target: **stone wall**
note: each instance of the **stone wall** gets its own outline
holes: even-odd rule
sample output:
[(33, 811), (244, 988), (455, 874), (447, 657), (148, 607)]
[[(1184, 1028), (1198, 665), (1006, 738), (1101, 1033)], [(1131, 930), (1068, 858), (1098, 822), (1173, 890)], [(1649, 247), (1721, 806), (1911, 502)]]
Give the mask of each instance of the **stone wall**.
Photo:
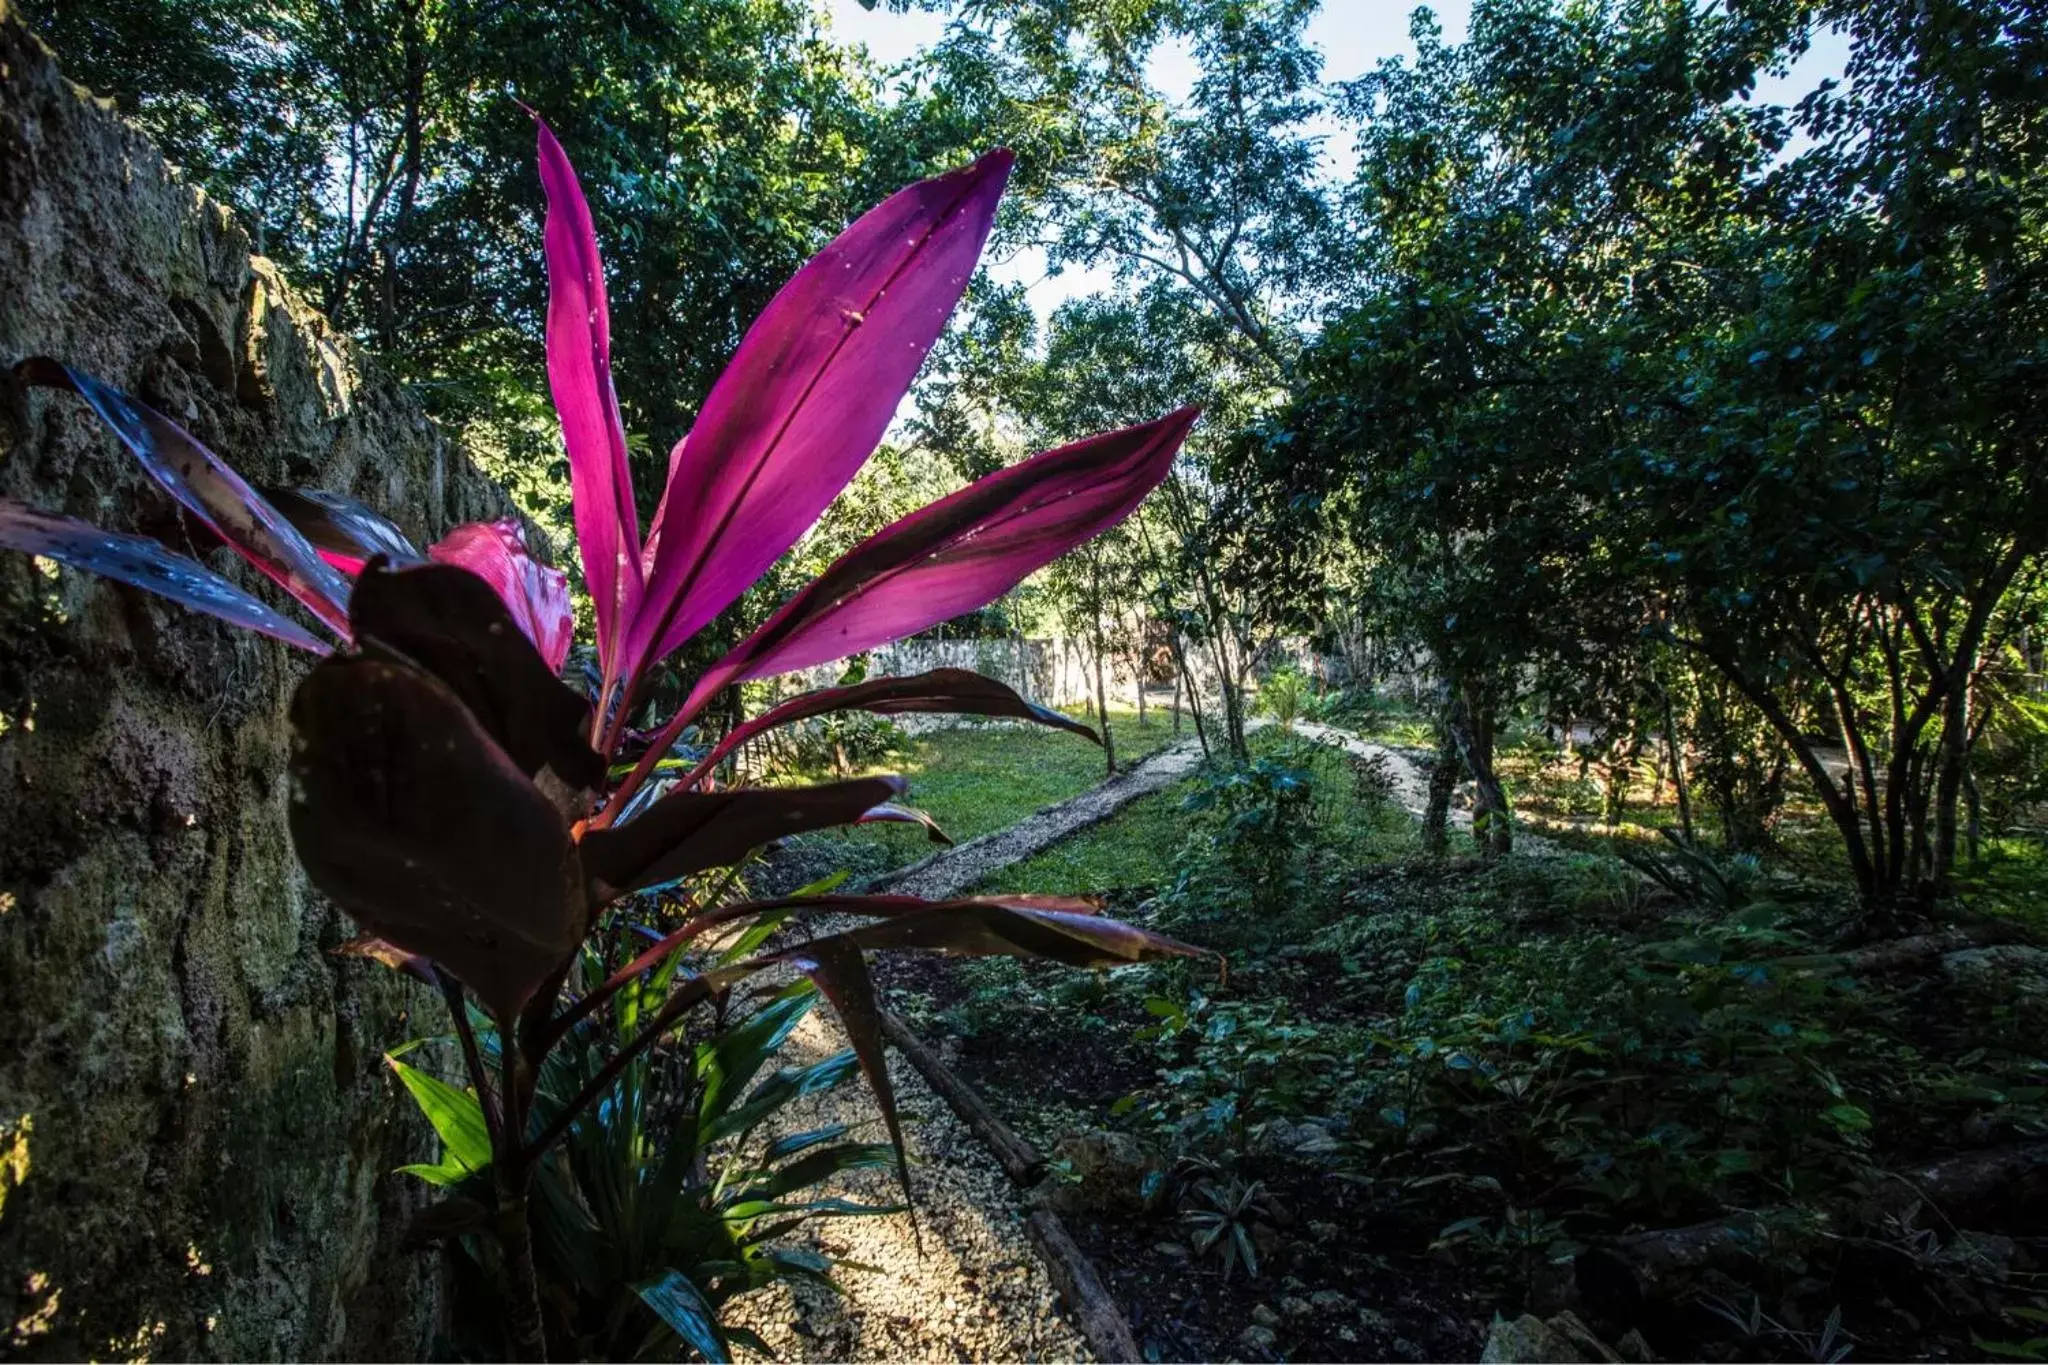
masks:
[[(306, 887), (285, 827), (286, 705), (306, 656), (124, 588), (0, 553), (0, 1355), (52, 1358), (409, 1358), (429, 1349), (435, 1295), (431, 1262), (398, 1249), (398, 1235), (422, 1196), (392, 1168), (428, 1154), (431, 1140), (380, 1064), (387, 1046), (440, 1026), (438, 1003), (375, 966), (329, 956), (349, 926)], [(51, 57), (0, 0), (0, 495), (189, 545), (170, 506), (73, 395), (24, 389), (6, 373), (22, 357), (44, 353), (101, 376), (171, 413), (253, 479), (344, 489), (392, 513), (419, 538), (507, 507), (408, 401), (301, 303), (224, 210), (181, 181), (146, 140), (58, 73)], [(199, 549), (209, 564), (266, 593), (225, 549)]]

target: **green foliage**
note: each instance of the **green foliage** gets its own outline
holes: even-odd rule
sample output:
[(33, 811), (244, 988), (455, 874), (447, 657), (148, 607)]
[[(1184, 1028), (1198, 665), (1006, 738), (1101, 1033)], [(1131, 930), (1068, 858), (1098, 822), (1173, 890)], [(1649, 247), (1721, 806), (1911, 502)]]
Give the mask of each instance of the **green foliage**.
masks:
[[(763, 1074), (816, 999), (811, 983), (799, 982), (744, 1019), (718, 1022), (702, 1035), (659, 1044), (628, 1065), (610, 1096), (572, 1127), (561, 1149), (536, 1170), (534, 1215), (537, 1264), (544, 1299), (562, 1310), (562, 1327), (582, 1359), (728, 1359), (735, 1338), (720, 1325), (720, 1308), (734, 1296), (782, 1278), (829, 1282), (829, 1262), (785, 1240), (815, 1220), (889, 1211), (820, 1192), (840, 1172), (890, 1166), (889, 1145), (846, 1141), (844, 1126), (775, 1135), (771, 1127), (794, 1100), (845, 1083), (857, 1072), (852, 1052)], [(392, 1065), (444, 1141), (440, 1163), (406, 1170), (448, 1190), (448, 1206), (488, 1208), (490, 1148), (477, 1098), (393, 1058)], [(581, 1025), (544, 1063), (535, 1115), (544, 1124), (629, 1040), (637, 1021), (660, 1007), (679, 971), (672, 961), (625, 991), (614, 1022)], [(488, 1272), (496, 1246), (479, 1237), (452, 1238), (463, 1263), (455, 1272), (457, 1349), (488, 1359), (503, 1352), (490, 1324), (501, 1322)], [(485, 1056), (497, 1060), (497, 1036), (480, 1013), (473, 1020)]]
[(1195, 899), (1211, 904), (1221, 881), (1252, 896), (1258, 909), (1283, 908), (1302, 888), (1304, 853), (1312, 834), (1309, 825), (1315, 810), (1313, 780), (1308, 771), (1289, 762), (1290, 754), (1260, 757), (1245, 767), (1210, 770), (1199, 785), (1183, 799), (1182, 810), (1203, 816), (1194, 823), (1191, 853), (1183, 857), (1170, 898), (1181, 905)]

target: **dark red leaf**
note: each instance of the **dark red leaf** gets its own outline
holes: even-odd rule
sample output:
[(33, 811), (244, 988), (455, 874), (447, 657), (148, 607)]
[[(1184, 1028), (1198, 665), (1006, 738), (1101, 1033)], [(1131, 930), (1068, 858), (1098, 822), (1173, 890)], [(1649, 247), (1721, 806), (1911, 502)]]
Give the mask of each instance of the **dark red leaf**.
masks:
[(500, 1019), (512, 1017), (580, 942), (586, 923), (581, 872), (565, 820), (552, 802), (490, 738), (455, 692), (423, 672), (380, 657), (348, 656), (323, 661), (299, 686), (290, 712), (297, 739), (290, 824), (296, 852), (314, 883), (370, 933), (405, 951), (431, 959), (467, 985)]
[(626, 892), (712, 868), (734, 865), (750, 850), (776, 838), (858, 821), (865, 813), (901, 794), (905, 785), (899, 777), (876, 777), (809, 787), (778, 789), (753, 788), (713, 793), (675, 790), (623, 824), (585, 834), (581, 846), (583, 865), (594, 886), (594, 900), (601, 903)]
[(861, 952), (843, 942), (821, 938), (788, 959), (814, 981), (840, 1016), (861, 1069), (875, 1096), (889, 1135), (907, 1204), (912, 1200), (907, 1161), (881, 1030), (880, 1013), (873, 985)]
[(52, 559), (95, 574), (146, 589), (189, 608), (319, 654), (328, 653), (328, 646), (308, 631), (198, 562), (174, 553), (153, 539), (107, 532), (77, 519), (44, 512), (12, 501), (0, 500), (0, 546)]
[(593, 792), (604, 779), (604, 763), (588, 744), (590, 709), (587, 699), (559, 680), (508, 612), (497, 593), (483, 579), (457, 566), (431, 563), (392, 569), (374, 561), (358, 580), (350, 621), (363, 647), (389, 649), (433, 675), (460, 697), (481, 727), (526, 775), (537, 780), (546, 768), (571, 792)]
[(932, 842), (950, 846), (954, 842), (927, 812), (895, 802), (885, 802), (862, 814), (856, 823), (904, 823), (921, 825)]
[(1020, 895), (994, 895), (935, 902), (907, 896), (826, 894), (725, 906), (698, 918), (713, 924), (784, 909), (803, 916), (822, 914), (866, 916), (875, 922), (831, 935), (865, 948), (929, 949), (962, 955), (1001, 955), (1041, 958), (1076, 966), (1105, 967), (1175, 956), (1196, 956), (1206, 951), (1104, 915), (1093, 903), (1075, 898)]

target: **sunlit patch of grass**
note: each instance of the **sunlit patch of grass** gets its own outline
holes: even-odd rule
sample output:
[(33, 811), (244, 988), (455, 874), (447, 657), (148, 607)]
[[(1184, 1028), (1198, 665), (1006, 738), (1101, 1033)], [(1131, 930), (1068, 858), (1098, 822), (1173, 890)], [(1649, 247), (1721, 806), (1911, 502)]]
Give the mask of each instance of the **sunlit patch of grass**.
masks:
[(1173, 858), (1187, 835), (1188, 816), (1180, 806), (1193, 785), (1184, 781), (1129, 805), (1108, 820), (1023, 861), (997, 871), (975, 887), (977, 892), (1098, 895), (1155, 887), (1172, 875)]
[[(952, 839), (961, 841), (1010, 826), (1039, 809), (1083, 792), (1106, 778), (1103, 750), (1077, 736), (1049, 728), (1008, 724), (964, 724), (914, 735), (898, 751), (859, 770), (858, 774), (897, 773), (910, 781), (906, 802), (930, 813)], [(1139, 727), (1134, 711), (1111, 707), (1110, 720), (1120, 766), (1136, 761), (1174, 740), (1169, 715), (1156, 709), (1148, 712), (1146, 726)], [(924, 856), (934, 848), (923, 830), (909, 825), (869, 825), (817, 837), (863, 842), (885, 851), (889, 865), (900, 865)], [(803, 780), (825, 780), (830, 773), (805, 774)]]

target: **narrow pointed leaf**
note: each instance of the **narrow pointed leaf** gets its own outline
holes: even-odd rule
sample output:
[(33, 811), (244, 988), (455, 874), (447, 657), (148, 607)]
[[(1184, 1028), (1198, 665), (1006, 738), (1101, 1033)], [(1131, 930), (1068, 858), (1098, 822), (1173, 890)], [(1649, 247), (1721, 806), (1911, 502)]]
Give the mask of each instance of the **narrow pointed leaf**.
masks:
[[(797, 899), (788, 898), (720, 907), (697, 918), (703, 932), (719, 923), (778, 911), (801, 915), (859, 915), (874, 921), (830, 936), (867, 948), (918, 948), (964, 955), (1002, 955), (1049, 959), (1075, 966), (1104, 967), (1169, 957), (1201, 955), (1205, 950), (1101, 914), (1092, 903), (1074, 898), (1021, 895), (995, 895), (936, 902), (908, 896), (835, 894)], [(820, 939), (792, 952), (805, 955)]]
[(777, 838), (858, 821), (864, 813), (902, 793), (904, 785), (901, 778), (879, 777), (784, 790), (756, 788), (714, 793), (675, 790), (623, 825), (587, 833), (580, 844), (583, 865), (599, 900), (715, 867), (733, 865), (752, 849)]
[(459, 526), (428, 549), (431, 560), (465, 569), (488, 583), (520, 629), (533, 644), (553, 674), (560, 674), (573, 639), (574, 624), (566, 573), (533, 560), (526, 544), (524, 525), (512, 517), (486, 523), (470, 523)]
[(267, 486), (260, 492), (313, 545), (322, 559), (340, 572), (354, 578), (370, 558), (380, 555), (397, 564), (419, 562), (424, 557), (397, 525), (354, 498), (324, 490)]
[(763, 1153), (762, 1161), (772, 1163), (797, 1154), (810, 1148), (834, 1141), (844, 1136), (848, 1130), (846, 1124), (833, 1124), (824, 1127), (786, 1135), (771, 1142)]
[(881, 1032), (880, 1010), (864, 958), (858, 947), (837, 937), (813, 941), (790, 960), (816, 983), (840, 1017), (862, 1071), (878, 1103), (895, 1157), (897, 1172), (907, 1202), (912, 1198), (906, 1154)]
[(345, 632), (350, 589), (347, 579), (322, 560), (310, 542), (274, 507), (226, 463), (162, 413), (93, 377), (39, 357), (23, 364), (18, 371), (31, 384), (70, 389), (82, 397), (131, 451), (151, 477), (230, 546), (338, 632)]
[[(387, 1054), (386, 1060), (444, 1143), (443, 1160), (434, 1167), (411, 1167), (407, 1170), (437, 1184), (453, 1183), (489, 1168), (492, 1158), (488, 1129), (479, 1102), (473, 1094), (450, 1085)], [(451, 1178), (436, 1179), (427, 1172), (435, 1171)]]
[(105, 531), (81, 520), (41, 511), (10, 500), (0, 500), (0, 546), (55, 560), (76, 568), (150, 591), (189, 608), (321, 655), (330, 647), (302, 627), (195, 560), (174, 553), (154, 539)]
[(957, 171), (904, 189), (858, 220), (797, 273), (758, 318), (709, 395), (673, 469), (658, 549), (627, 654), (634, 665), (652, 662), (679, 646), (749, 586), (804, 533), (870, 455), (963, 292), (980, 256), (1013, 160), (1000, 149)]
[(296, 735), (290, 826), (298, 858), (315, 884), (375, 937), (434, 961), (468, 985), (499, 1019), (514, 1015), (576, 948), (585, 928), (581, 874), (565, 821), (555, 806), (487, 734), (451, 689), (417, 670), (374, 656), (333, 657), (313, 669), (295, 693), (290, 715)]
[(1073, 966), (1106, 967), (1176, 956), (1199, 956), (1198, 948), (1099, 914), (1034, 908), (991, 898), (931, 904), (920, 910), (883, 919), (834, 935), (861, 949), (925, 949), (966, 956), (1002, 955), (1057, 961)]
[(860, 1143), (845, 1143), (809, 1153), (775, 1171), (745, 1192), (745, 1197), (759, 1199), (779, 1199), (822, 1182), (848, 1170), (871, 1169), (889, 1166), (893, 1159), (892, 1149), (882, 1144)]
[(1086, 439), (999, 471), (891, 525), (844, 555), (703, 676), (683, 709), (689, 714), (724, 685), (842, 658), (926, 628), (989, 603), (1034, 571), (1122, 521), (1165, 476), (1197, 414), (1189, 407), (1148, 424)]
[(621, 636), (639, 601), (641, 582), (639, 533), (622, 422), (610, 370), (608, 309), (602, 264), (590, 210), (568, 157), (548, 126), (536, 116), (539, 168), (548, 204), (543, 238), (550, 286), (546, 333), (548, 373), (570, 467), (573, 511), (584, 576), (594, 604), (601, 662), (611, 670)]
[(860, 824), (877, 823), (903, 823), (920, 825), (924, 828), (931, 842), (949, 846), (954, 842), (926, 811), (894, 802), (884, 802), (862, 814), (856, 822)]
[(679, 1271), (671, 1269), (658, 1277), (634, 1284), (632, 1288), (646, 1306), (695, 1352), (708, 1362), (730, 1362), (730, 1353), (716, 1320), (715, 1312), (695, 1284)]
[(1099, 744), (1101, 740), (1089, 726), (1057, 712), (1028, 701), (1008, 686), (969, 669), (941, 668), (910, 676), (876, 678), (850, 686), (818, 690), (798, 696), (734, 727), (697, 766), (697, 772), (708, 772), (746, 740), (775, 727), (835, 711), (857, 709), (883, 714), (936, 712), (1018, 718), (1071, 731)]
[(694, 1070), (700, 1087), (698, 1123), (708, 1128), (739, 1102), (745, 1090), (813, 1007), (817, 995), (807, 984), (798, 981), (792, 989), (719, 1035), (714, 1043), (702, 1047)]
[(358, 580), (351, 616), (353, 633), (367, 648), (384, 647), (423, 669), (453, 691), (477, 722), (524, 774), (537, 779), (545, 768), (572, 791), (594, 791), (604, 779), (604, 763), (588, 745), (589, 701), (560, 679), (524, 633), (490, 584), (462, 566), (431, 563), (395, 569), (372, 563)]
[(857, 1060), (850, 1049), (804, 1067), (782, 1069), (756, 1087), (743, 1104), (730, 1110), (703, 1131), (703, 1141), (708, 1143), (736, 1134), (744, 1134), (798, 1098), (830, 1090), (845, 1082), (857, 1068)]

